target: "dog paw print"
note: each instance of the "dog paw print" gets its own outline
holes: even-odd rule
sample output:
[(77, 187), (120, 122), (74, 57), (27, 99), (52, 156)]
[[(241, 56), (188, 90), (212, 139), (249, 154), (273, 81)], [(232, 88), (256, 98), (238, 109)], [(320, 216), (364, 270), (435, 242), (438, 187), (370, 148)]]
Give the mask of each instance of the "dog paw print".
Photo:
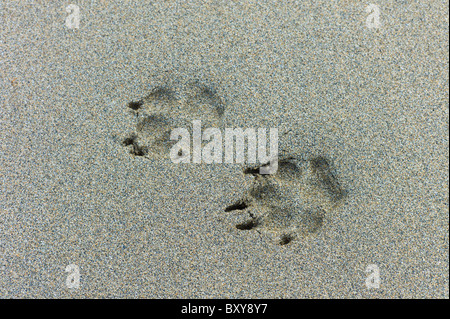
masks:
[(224, 112), (224, 105), (221, 99), (213, 88), (202, 83), (196, 80), (187, 83), (163, 86), (158, 86), (152, 89), (149, 95), (138, 101), (133, 101), (128, 104), (128, 108), (135, 117), (136, 121), (135, 130), (122, 139), (122, 145), (128, 148), (130, 153), (136, 156), (142, 156), (146, 158), (167, 158), (171, 147), (177, 142), (170, 140), (170, 136), (172, 129), (180, 127), (187, 128), (191, 128), (193, 120), (201, 120), (203, 126), (212, 127), (220, 127)]
[(238, 230), (245, 231), (257, 230), (274, 235), (279, 245), (285, 245), (299, 237), (303, 237), (316, 232), (321, 228), (325, 214), (333, 209), (344, 198), (345, 193), (334, 174), (328, 160), (321, 156), (309, 159), (303, 159), (299, 157), (290, 156), (278, 159), (278, 168), (275, 174), (261, 174), (260, 167), (248, 167), (244, 169), (244, 174), (251, 174), (254, 179), (251, 186), (242, 198), (226, 208), (226, 212), (236, 214), (239, 221), (235, 226)]

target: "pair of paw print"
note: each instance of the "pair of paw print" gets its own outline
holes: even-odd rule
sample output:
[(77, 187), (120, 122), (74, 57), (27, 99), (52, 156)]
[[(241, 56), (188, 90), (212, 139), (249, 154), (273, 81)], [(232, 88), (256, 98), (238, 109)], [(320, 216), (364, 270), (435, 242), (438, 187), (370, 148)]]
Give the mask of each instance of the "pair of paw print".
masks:
[[(318, 231), (321, 227), (326, 213), (334, 209), (345, 196), (345, 192), (339, 183), (329, 161), (324, 157), (303, 158), (297, 154), (290, 156), (285, 156), (278, 159), (278, 168), (275, 174), (260, 174), (260, 168), (269, 164), (247, 167), (243, 170), (244, 175), (252, 175), (253, 183), (241, 199), (224, 209), (227, 214), (236, 214), (241, 221), (235, 225), (236, 230), (265, 232), (275, 236), (277, 242), (281, 245), (285, 245), (296, 239)], [(136, 130), (122, 140), (122, 144), (135, 156), (142, 156), (149, 159), (166, 157), (174, 142), (170, 140), (170, 133), (173, 128), (190, 126), (192, 120), (200, 119), (209, 127), (222, 127), (224, 104), (214, 89), (197, 81), (191, 81), (183, 84), (160, 86), (153, 89), (149, 95), (137, 102), (130, 102), (128, 106), (137, 119)]]

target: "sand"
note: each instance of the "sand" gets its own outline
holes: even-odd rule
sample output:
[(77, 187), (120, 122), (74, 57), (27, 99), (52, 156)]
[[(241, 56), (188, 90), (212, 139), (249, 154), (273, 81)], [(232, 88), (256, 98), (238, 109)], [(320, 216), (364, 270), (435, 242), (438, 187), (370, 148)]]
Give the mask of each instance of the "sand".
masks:
[[(381, 25), (377, 28), (367, 28), (366, 4), (358, 1), (206, 1), (85, 1), (72, 1), (79, 6), (81, 17), (79, 29), (70, 29), (65, 25), (67, 1), (3, 1), (0, 5), (1, 116), (0, 275), (0, 298), (448, 298), (449, 245), (448, 228), (448, 1), (378, 1)], [(280, 133), (280, 149), (296, 154), (320, 155), (332, 160), (340, 183), (348, 195), (340, 206), (326, 213), (321, 230), (285, 245), (273, 244), (262, 232), (239, 230), (225, 208), (246, 192), (253, 178), (242, 173), (242, 164), (173, 164), (158, 158), (133, 157), (119, 142), (122, 135), (135, 129), (127, 104), (148, 95), (155, 86), (196, 79), (213, 87), (225, 106), (224, 120), (228, 127), (277, 127)], [(79, 288), (68, 288), (66, 268), (70, 263), (79, 266)], [(380, 274), (380, 288), (367, 288), (367, 266), (376, 265)]]

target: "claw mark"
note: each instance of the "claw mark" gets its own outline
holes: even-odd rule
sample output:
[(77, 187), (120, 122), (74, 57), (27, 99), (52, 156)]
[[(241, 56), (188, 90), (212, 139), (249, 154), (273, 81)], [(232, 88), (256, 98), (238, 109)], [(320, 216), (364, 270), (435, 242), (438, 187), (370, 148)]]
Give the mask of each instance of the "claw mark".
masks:
[(229, 212), (235, 210), (243, 210), (249, 206), (244, 202), (238, 202), (238, 203), (231, 205), (225, 208), (225, 212)]
[(135, 101), (130, 102), (128, 105), (128, 107), (135, 111), (141, 108), (143, 104), (143, 103), (142, 99), (141, 101), (133, 102)]
[(250, 230), (258, 226), (258, 222), (257, 219), (251, 219), (249, 220), (244, 222), (236, 225), (236, 228), (242, 230)]
[(281, 245), (285, 245), (289, 243), (293, 240), (293, 236), (289, 234), (284, 234), (280, 236), (279, 244)]

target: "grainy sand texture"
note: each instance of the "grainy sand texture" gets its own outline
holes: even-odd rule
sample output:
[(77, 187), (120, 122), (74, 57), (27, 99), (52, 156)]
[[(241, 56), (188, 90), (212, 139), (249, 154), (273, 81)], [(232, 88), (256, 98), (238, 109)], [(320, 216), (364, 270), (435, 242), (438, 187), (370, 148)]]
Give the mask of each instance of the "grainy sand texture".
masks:
[[(54, 1), (4, 1), (0, 2), (0, 104), (1, 108), (0, 199), (0, 298), (449, 298), (448, 94), (449, 84), (448, 1), (307, 1), (162, 1), (92, 0)], [(174, 125), (187, 125), (194, 119), (221, 128), (278, 128), (280, 154), (287, 157), (275, 176), (262, 175), (241, 163), (173, 163), (167, 156), (171, 146), (166, 139)]]

